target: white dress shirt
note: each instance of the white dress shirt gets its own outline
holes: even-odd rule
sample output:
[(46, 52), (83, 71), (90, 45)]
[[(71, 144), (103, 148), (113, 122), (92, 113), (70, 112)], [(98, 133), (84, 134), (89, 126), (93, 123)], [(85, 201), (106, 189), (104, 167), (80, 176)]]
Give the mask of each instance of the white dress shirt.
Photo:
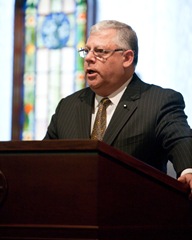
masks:
[[(130, 82), (132, 78), (132, 77), (127, 81), (117, 90), (113, 93), (108, 96), (107, 97), (111, 100), (111, 104), (107, 107), (107, 127), (109, 123), (116, 108), (125, 90)], [(99, 104), (101, 100), (104, 97), (97, 95), (95, 97), (94, 110), (92, 114), (91, 127), (91, 132), (92, 132), (95, 119), (98, 109)]]

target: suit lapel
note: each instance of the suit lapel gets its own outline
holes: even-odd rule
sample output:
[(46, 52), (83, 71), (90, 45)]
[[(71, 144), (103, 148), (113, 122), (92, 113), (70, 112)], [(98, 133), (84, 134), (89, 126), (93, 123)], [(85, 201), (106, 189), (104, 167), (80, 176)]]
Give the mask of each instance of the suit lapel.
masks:
[(77, 123), (78, 129), (78, 138), (86, 139), (90, 138), (91, 119), (92, 114), (92, 110), (94, 102), (94, 97), (95, 95), (88, 87), (85, 92), (79, 98), (79, 102), (76, 109), (76, 120), (79, 122)]
[[(137, 76), (135, 73), (131, 82), (125, 91), (115, 111), (108, 127), (104, 136), (103, 141), (110, 145), (111, 145), (114, 140), (123, 127), (128, 121), (137, 109), (138, 101), (135, 101), (141, 97), (141, 93), (145, 88), (148, 84), (143, 83)], [(91, 120), (95, 94), (90, 88), (87, 88), (79, 98), (79, 101), (77, 105), (76, 112), (76, 118), (78, 129), (78, 138), (86, 139), (90, 138)]]
[(113, 115), (109, 125), (104, 136), (104, 137), (103, 141), (110, 145), (111, 145), (118, 134), (131, 117), (134, 112), (136, 111), (138, 103), (136, 100), (140, 98), (141, 92), (141, 82), (135, 73), (131, 82), (125, 91)]

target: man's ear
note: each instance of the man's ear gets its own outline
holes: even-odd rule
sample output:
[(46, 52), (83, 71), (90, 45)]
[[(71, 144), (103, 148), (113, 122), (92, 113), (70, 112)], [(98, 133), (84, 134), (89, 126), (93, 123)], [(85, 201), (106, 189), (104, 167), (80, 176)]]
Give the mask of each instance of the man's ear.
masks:
[(123, 67), (124, 65), (124, 67), (128, 67), (133, 64), (134, 56), (134, 51), (132, 50), (127, 50), (123, 53), (124, 57)]

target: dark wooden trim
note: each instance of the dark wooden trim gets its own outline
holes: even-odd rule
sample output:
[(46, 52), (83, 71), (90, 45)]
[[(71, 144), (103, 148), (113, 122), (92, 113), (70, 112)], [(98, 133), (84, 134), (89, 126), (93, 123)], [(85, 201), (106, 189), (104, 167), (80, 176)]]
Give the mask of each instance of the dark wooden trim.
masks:
[(12, 137), (11, 135), (12, 140), (17, 140), (21, 139), (21, 132), (23, 123), (22, 119), (23, 107), (23, 84), (24, 62), (24, 53), (23, 55), (24, 49), (24, 20), (25, 14), (23, 9), (24, 9), (25, 0), (16, 0), (15, 5), (15, 11), (14, 32), (14, 55), (13, 76), (13, 90), (12, 111)]
[(86, 1), (87, 3), (87, 37), (89, 33), (89, 31), (92, 25), (96, 23), (97, 7), (97, 1), (95, 0), (88, 0)]

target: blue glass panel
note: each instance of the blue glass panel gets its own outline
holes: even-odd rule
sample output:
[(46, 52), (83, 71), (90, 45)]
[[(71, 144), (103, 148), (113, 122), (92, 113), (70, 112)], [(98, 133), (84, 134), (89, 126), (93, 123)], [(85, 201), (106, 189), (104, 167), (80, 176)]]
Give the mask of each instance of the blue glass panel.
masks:
[(70, 24), (67, 15), (62, 12), (58, 13), (52, 13), (46, 16), (42, 25), (42, 36), (44, 44), (47, 48), (52, 49), (57, 49), (61, 48), (65, 46), (69, 39), (70, 33)]

